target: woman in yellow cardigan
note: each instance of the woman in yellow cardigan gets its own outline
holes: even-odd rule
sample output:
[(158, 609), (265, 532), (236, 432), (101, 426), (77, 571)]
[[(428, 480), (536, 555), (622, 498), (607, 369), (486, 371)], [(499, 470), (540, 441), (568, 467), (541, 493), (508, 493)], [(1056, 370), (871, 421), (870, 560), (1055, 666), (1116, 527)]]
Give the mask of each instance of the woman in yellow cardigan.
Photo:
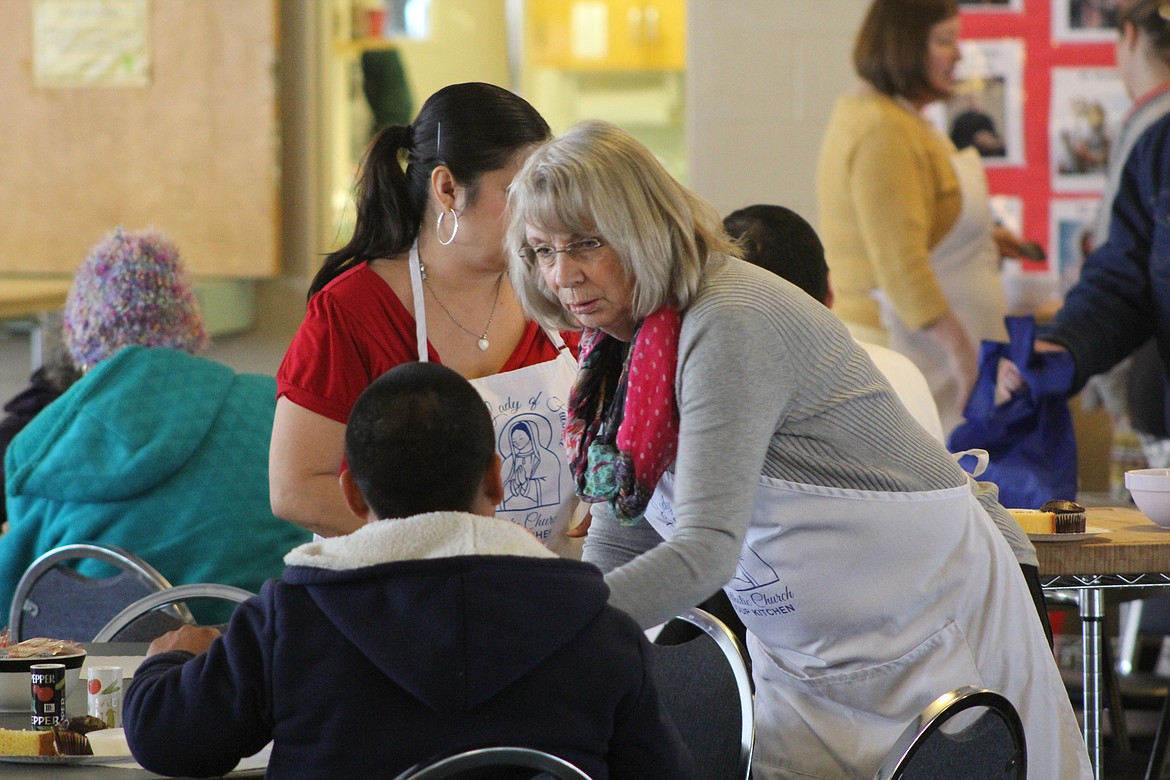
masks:
[(984, 173), (976, 150), (959, 151), (919, 113), (927, 103), (949, 96), (955, 87), (953, 71), (960, 58), (958, 9), (954, 0), (874, 0), (855, 43), (854, 65), (863, 82), (855, 91), (838, 99), (824, 139), (816, 177), (821, 232), (837, 298), (835, 309), (859, 339), (888, 345), (911, 358), (926, 375), (947, 433), (960, 421), (962, 407), (975, 378), (979, 339), (1006, 340), (1003, 323), (1006, 306), (998, 272), (1001, 249), (997, 247)]

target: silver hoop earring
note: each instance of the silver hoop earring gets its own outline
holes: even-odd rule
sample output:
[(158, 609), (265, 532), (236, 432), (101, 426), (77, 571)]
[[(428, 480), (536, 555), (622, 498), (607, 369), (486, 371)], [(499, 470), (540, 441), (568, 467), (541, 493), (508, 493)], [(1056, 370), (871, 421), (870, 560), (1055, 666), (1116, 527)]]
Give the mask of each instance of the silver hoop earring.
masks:
[[(448, 209), (440, 213), (436, 225), (436, 237), (440, 244), (445, 246), (451, 244), (455, 240), (459, 227), (458, 214), (452, 209)], [(445, 216), (448, 212), (453, 215), (454, 225), (449, 239), (445, 241), (441, 238), (441, 227)]]

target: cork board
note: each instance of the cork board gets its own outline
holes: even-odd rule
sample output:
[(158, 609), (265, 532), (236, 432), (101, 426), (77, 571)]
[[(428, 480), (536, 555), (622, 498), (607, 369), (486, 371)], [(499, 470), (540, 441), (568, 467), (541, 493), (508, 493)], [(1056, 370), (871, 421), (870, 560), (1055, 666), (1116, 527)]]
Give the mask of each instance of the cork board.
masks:
[(193, 275), (243, 278), (273, 276), (279, 269), (279, 143), (276, 97), (277, 0), (147, 0), (150, 63), (148, 83), (142, 87), (43, 88), (35, 83), (33, 61), (33, 0), (0, 0), (0, 248), (0, 273), (71, 274), (94, 243), (118, 224), (133, 229), (154, 226), (174, 239)]

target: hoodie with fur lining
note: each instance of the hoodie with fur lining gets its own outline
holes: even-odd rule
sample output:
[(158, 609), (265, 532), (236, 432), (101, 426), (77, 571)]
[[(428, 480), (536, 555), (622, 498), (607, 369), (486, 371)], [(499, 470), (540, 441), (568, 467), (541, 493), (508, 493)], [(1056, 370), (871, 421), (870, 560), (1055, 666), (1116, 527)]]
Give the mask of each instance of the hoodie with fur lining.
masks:
[(142, 663), (126, 693), (124, 722), (132, 752), (144, 767), (160, 773), (194, 776), (219, 775), (274, 740), (268, 772), (276, 777), (392, 776), (419, 762), (466, 749), (505, 744), (537, 747), (565, 758), (595, 778), (688, 778), (693, 772), (690, 757), (660, 706), (650, 673), (648, 643), (633, 619), (607, 605), (608, 589), (595, 566), (553, 556), (527, 532), (507, 521), (462, 513), (435, 513), (372, 523), (347, 536), (302, 545), (287, 554), (284, 578), (267, 583), (259, 596), (238, 607), (227, 632), (205, 654), (163, 653)]

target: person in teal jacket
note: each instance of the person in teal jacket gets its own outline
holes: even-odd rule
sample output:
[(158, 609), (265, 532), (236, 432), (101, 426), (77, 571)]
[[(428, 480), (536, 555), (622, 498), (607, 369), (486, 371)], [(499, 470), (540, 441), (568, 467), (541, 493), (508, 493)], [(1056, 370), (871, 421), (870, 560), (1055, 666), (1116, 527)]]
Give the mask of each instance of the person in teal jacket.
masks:
[[(9, 530), (0, 537), (0, 604), (6, 612), (19, 578), (38, 556), (60, 545), (82, 542), (121, 546), (146, 560), (173, 583), (218, 582), (258, 591), (265, 580), (281, 574), (285, 552), (312, 538), (306, 530), (272, 516), (268, 496), (267, 456), (275, 405), (275, 378), (243, 373), (196, 355), (208, 343), (196, 301), (183, 274), (174, 245), (156, 233), (117, 231), (97, 246), (77, 273), (64, 313), (64, 337), (73, 360), (86, 373), (66, 391), (37, 414), (11, 442), (4, 459)], [(79, 570), (92, 576), (109, 575), (99, 563)]]

